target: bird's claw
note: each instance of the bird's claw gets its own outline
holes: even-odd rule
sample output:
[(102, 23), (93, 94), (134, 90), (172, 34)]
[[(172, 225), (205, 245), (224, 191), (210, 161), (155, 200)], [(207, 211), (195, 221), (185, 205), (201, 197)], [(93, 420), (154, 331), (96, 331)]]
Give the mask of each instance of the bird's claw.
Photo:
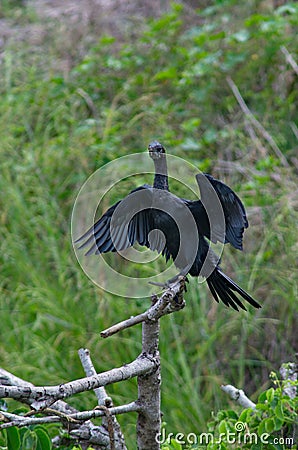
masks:
[(164, 283), (156, 282), (149, 281), (149, 284), (160, 287), (164, 290), (168, 289), (170, 286), (171, 285), (167, 282)]
[(162, 290), (165, 290), (171, 288), (172, 285), (178, 282), (184, 282), (184, 289), (186, 293), (187, 291), (185, 283), (186, 282), (188, 283), (189, 281), (187, 277), (187, 276), (182, 275), (178, 275), (165, 282), (164, 283), (156, 282), (149, 281), (149, 284), (162, 288)]

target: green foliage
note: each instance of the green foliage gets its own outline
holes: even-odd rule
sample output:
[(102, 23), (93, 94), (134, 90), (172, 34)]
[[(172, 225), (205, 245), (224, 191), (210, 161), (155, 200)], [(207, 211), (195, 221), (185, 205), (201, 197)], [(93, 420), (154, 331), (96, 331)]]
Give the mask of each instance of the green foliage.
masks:
[[(76, 27), (40, 19), (27, 8), (19, 8), (19, 2), (6, 2), (1, 14), (26, 30), (21, 41), (7, 45), (1, 59), (0, 85), (1, 239), (0, 322), (0, 365), (35, 384), (55, 384), (84, 376), (76, 352), (81, 346), (90, 348), (97, 370), (104, 371), (134, 359), (141, 349), (140, 329), (136, 327), (108, 340), (99, 339), (99, 331), (120, 320), (143, 311), (149, 304), (149, 299), (130, 300), (118, 298), (95, 288), (80, 269), (72, 252), (69, 227), (72, 205), (82, 184), (95, 169), (124, 154), (143, 151), (149, 141), (156, 138), (162, 141), (168, 150), (229, 183), (239, 194), (248, 209), (250, 226), (245, 235), (245, 254), (226, 248), (222, 266), (241, 286), (250, 291), (262, 305), (262, 310), (237, 314), (213, 302), (205, 286), (191, 280), (186, 298), (187, 306), (183, 312), (163, 319), (161, 324), (162, 390), (162, 407), (169, 429), (175, 433), (182, 429), (186, 433), (203, 428), (211, 410), (220, 410), (227, 401), (217, 387), (227, 381), (254, 392), (254, 399), (266, 387), (268, 370), (294, 354), (297, 313), (296, 236), (297, 213), (295, 161), (297, 144), (295, 132), (297, 78), (280, 49), (284, 45), (293, 56), (297, 47), (297, 3), (287, 3), (275, 9), (265, 2), (238, 2), (227, 0), (212, 3), (195, 11), (176, 5), (158, 17), (139, 20), (138, 26), (130, 22), (120, 36), (113, 28), (89, 25), (85, 41), (81, 23)], [(265, 136), (243, 114), (226, 81), (227, 75), (233, 79), (250, 110), (276, 143), (287, 161), (287, 166)], [(132, 380), (107, 388), (116, 405), (136, 398), (136, 381)], [(126, 415), (119, 418), (129, 437), (128, 446), (134, 448), (135, 416)], [(35, 20), (43, 28), (44, 37), (37, 46), (27, 39), (27, 31)], [(92, 409), (95, 403), (93, 393), (71, 399), (75, 408)]]
[(275, 373), (271, 373), (271, 377), (275, 386), (268, 389), (260, 394), (257, 401), (255, 409), (249, 408), (243, 410), (239, 412), (227, 410), (219, 411), (208, 424), (208, 429), (216, 439), (221, 439), (221, 446), (212, 443), (207, 446), (207, 450), (215, 450), (228, 448), (233, 449), (246, 449), (261, 450), (266, 449), (275, 450), (281, 450), (289, 448), (295, 448), (295, 437), (294, 426), (297, 425), (298, 395), (291, 399), (284, 390), (291, 385), (297, 389), (298, 385), (298, 381), (280, 381)]
[(20, 429), (16, 427), (11, 427), (0, 431), (0, 448), (4, 450), (50, 450), (53, 448), (49, 434), (47, 428), (39, 425), (37, 426), (24, 427)]
[[(214, 115), (214, 111), (225, 116), (235, 110), (235, 101), (225, 87), (225, 77), (229, 74), (245, 88), (245, 98), (254, 108), (254, 112), (277, 138), (283, 140), (282, 147), (288, 153), (294, 137), (289, 127), (285, 126), (282, 131), (274, 129), (270, 116), (266, 117), (271, 108), (275, 109), (281, 120), (294, 120), (295, 111), (293, 106), (294, 86), (286, 83), (275, 70), (275, 64), (281, 63), (282, 55), (280, 49), (282, 45), (295, 49), (292, 32), (297, 24), (297, 4), (292, 4), (269, 13), (252, 13), (248, 2), (247, 11), (239, 11), (231, 1), (223, 4), (200, 10), (198, 16), (199, 24), (185, 25), (182, 6), (174, 4), (171, 11), (160, 18), (147, 22), (145, 30), (136, 41), (121, 43), (115, 52), (114, 38), (104, 37), (73, 70), (82, 85), (93, 87), (90, 96), (95, 102), (101, 100), (103, 120), (103, 148), (109, 138), (109, 148), (119, 145), (117, 134), (132, 145), (143, 147), (143, 139), (137, 138), (144, 119), (150, 120), (151, 133), (161, 135), (169, 142), (177, 144), (186, 151), (193, 152), (200, 150), (201, 156), (206, 156), (206, 150), (214, 150), (219, 145), (224, 147), (231, 138), (231, 132)], [(132, 117), (128, 122), (126, 131), (120, 128), (125, 117)], [(225, 97), (221, 103), (217, 101), (224, 93)], [(100, 77), (95, 80), (100, 67)]]
[(189, 449), (200, 450), (206, 449), (209, 450), (238, 450), (242, 449), (263, 450), (285, 450), (288, 448), (296, 449), (294, 427), (297, 426), (298, 396), (291, 398), (287, 395), (286, 390), (290, 385), (297, 390), (298, 388), (298, 381), (290, 381), (288, 380), (280, 381), (274, 372), (271, 376), (274, 386), (262, 392), (259, 396), (256, 404), (255, 409), (249, 408), (242, 410), (238, 407), (236, 410), (232, 409), (227, 409), (218, 411), (207, 424), (207, 432), (195, 435), (183, 435), (169, 436), (163, 435), (162, 446), (162, 450), (181, 450), (185, 448)]

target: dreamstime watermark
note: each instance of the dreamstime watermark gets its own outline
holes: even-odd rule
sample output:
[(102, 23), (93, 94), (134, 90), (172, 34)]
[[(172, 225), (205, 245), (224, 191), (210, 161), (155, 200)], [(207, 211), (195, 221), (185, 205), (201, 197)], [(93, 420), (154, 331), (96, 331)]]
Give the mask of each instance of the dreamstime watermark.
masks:
[(263, 433), (260, 435), (254, 432), (249, 432), (247, 425), (243, 422), (239, 421), (235, 423), (235, 431), (228, 431), (215, 436), (210, 432), (205, 432), (198, 434), (192, 432), (187, 434), (181, 433), (167, 433), (165, 427), (156, 435), (155, 439), (158, 444), (169, 444), (174, 441), (181, 445), (198, 445), (219, 444), (222, 442), (229, 444), (247, 444), (251, 445), (256, 444), (274, 444), (285, 445), (290, 449), (294, 444), (294, 438), (286, 437), (273, 437), (267, 433)]
[[(147, 152), (133, 154), (118, 158), (100, 168), (89, 177), (78, 193), (72, 213), (71, 230), (75, 254), (84, 272), (96, 285), (109, 292), (123, 297), (136, 298), (146, 297), (158, 290), (148, 282), (163, 283), (179, 273), (179, 268), (184, 264), (190, 268), (197, 255), (200, 242), (197, 223), (186, 202), (178, 200), (178, 204), (170, 201), (168, 192), (152, 188), (154, 175), (153, 164)], [(225, 218), (221, 203), (213, 186), (205, 176), (196, 179), (200, 171), (193, 165), (181, 158), (167, 154), (168, 173), (170, 184), (180, 183), (190, 199), (198, 200), (199, 187), (208, 193), (204, 206), (207, 213), (210, 226), (210, 240), (214, 243), (209, 247), (208, 255), (201, 271), (202, 281), (209, 275), (220, 258), (222, 252), (225, 233)], [(150, 249), (130, 244), (129, 237), (132, 233), (133, 219), (140, 213), (142, 220), (135, 225), (141, 228), (146, 220), (146, 210), (151, 208), (161, 211), (171, 217), (179, 231), (180, 242), (176, 258), (167, 264), (159, 260), (165, 260), (160, 254), (164, 248), (165, 236), (159, 229), (150, 231), (143, 239), (150, 242)], [(87, 236), (88, 245), (82, 249), (76, 241), (119, 199), (123, 199), (113, 210), (103, 227), (98, 231), (98, 235), (103, 242), (107, 241), (105, 249), (122, 256), (122, 260), (98, 252), (93, 232)], [(130, 194), (132, 187), (141, 186), (141, 188)], [(93, 251), (86, 255), (87, 250), (93, 246)], [(139, 229), (136, 234), (143, 235)], [(152, 252), (152, 248), (158, 252)], [(207, 262), (212, 260), (212, 264)]]

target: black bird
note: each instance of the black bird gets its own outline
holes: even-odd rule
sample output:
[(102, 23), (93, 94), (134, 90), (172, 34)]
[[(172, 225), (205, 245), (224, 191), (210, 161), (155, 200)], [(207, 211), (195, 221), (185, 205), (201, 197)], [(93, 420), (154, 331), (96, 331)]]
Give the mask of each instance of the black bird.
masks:
[(180, 275), (205, 276), (211, 293), (216, 301), (222, 300), (225, 305), (230, 306), (238, 311), (238, 307), (246, 309), (239, 297), (247, 301), (256, 308), (261, 307), (256, 301), (221, 270), (220, 265), (220, 260), (210, 247), (210, 241), (215, 242), (229, 243), (237, 249), (242, 250), (242, 242), (244, 230), (248, 225), (245, 209), (240, 199), (227, 185), (207, 174), (198, 174), (196, 178), (201, 192), (201, 200), (193, 201), (177, 197), (169, 192), (166, 156), (164, 147), (158, 141), (154, 141), (148, 145), (149, 156), (153, 159), (155, 167), (155, 175), (153, 187), (146, 184), (131, 191), (124, 199), (119, 201), (108, 209), (97, 222), (80, 237), (76, 242), (83, 242), (79, 248), (91, 245), (86, 255), (120, 251), (128, 248), (136, 242), (160, 253), (168, 260), (172, 258), (175, 265), (180, 271), (176, 278)]

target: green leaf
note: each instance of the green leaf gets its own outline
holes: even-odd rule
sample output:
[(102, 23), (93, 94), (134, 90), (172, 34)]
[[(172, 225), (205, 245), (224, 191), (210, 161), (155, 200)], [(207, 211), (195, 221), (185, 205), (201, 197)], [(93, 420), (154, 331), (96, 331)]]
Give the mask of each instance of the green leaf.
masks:
[(177, 77), (177, 72), (176, 68), (172, 67), (170, 67), (167, 69), (159, 72), (154, 76), (154, 80), (163, 80), (172, 79)]
[(276, 417), (273, 417), (274, 422), (275, 426), (275, 431), (277, 431), (281, 429), (284, 423), (284, 420), (282, 420)]
[(52, 448), (52, 444), (49, 436), (45, 428), (43, 427), (36, 427), (34, 430), (37, 436), (37, 443), (36, 450), (51, 450)]
[(225, 420), (222, 420), (219, 425), (218, 428), (220, 434), (226, 434), (227, 432), (227, 424)]
[(182, 448), (181, 444), (176, 441), (175, 439), (171, 439), (171, 440), (170, 444), (172, 449), (177, 450), (182, 450)]
[(284, 415), (282, 405), (281, 403), (278, 403), (276, 407), (274, 408), (274, 412), (277, 418), (278, 418), (283, 421), (284, 419)]
[(116, 38), (112, 36), (107, 35), (103, 35), (100, 39), (100, 41), (99, 41), (101, 45), (109, 45), (115, 42)]
[[(266, 393), (266, 398), (269, 404), (270, 403), (272, 402), (274, 398), (275, 392), (274, 388), (271, 388), (267, 390)], [(268, 181), (267, 178), (266, 181)]]
[(266, 432), (270, 434), (274, 431), (275, 427), (275, 424), (273, 419), (271, 418), (267, 418), (269, 419), (265, 419), (265, 428)]
[(258, 427), (257, 433), (259, 437), (260, 436), (265, 433), (266, 433), (265, 423), (266, 419), (265, 419), (261, 421)]
[(264, 403), (266, 399), (267, 399), (266, 394), (267, 391), (265, 391), (261, 393), (258, 398), (258, 403)]
[(232, 418), (233, 419), (238, 420), (238, 414), (233, 410), (226, 410), (227, 416), (228, 418)]
[(246, 408), (248, 409), (244, 409), (241, 413), (238, 420), (241, 422), (246, 423), (250, 418), (252, 411), (253, 411), (252, 408)]
[(251, 450), (261, 450), (262, 448), (262, 443), (260, 442), (258, 442), (256, 443), (251, 446)]
[(184, 131), (191, 132), (195, 131), (199, 126), (201, 123), (201, 119), (199, 118), (192, 118), (187, 120), (183, 122), (182, 121), (181, 127)]
[(6, 430), (7, 434), (7, 449), (10, 450), (19, 450), (20, 448), (21, 443), (20, 439), (19, 430), (15, 427), (11, 427)]
[[(28, 429), (27, 429), (24, 434), (22, 438), (22, 450), (31, 450), (35, 448), (37, 439), (36, 434), (32, 431)], [(13, 450), (15, 450), (14, 448)]]

